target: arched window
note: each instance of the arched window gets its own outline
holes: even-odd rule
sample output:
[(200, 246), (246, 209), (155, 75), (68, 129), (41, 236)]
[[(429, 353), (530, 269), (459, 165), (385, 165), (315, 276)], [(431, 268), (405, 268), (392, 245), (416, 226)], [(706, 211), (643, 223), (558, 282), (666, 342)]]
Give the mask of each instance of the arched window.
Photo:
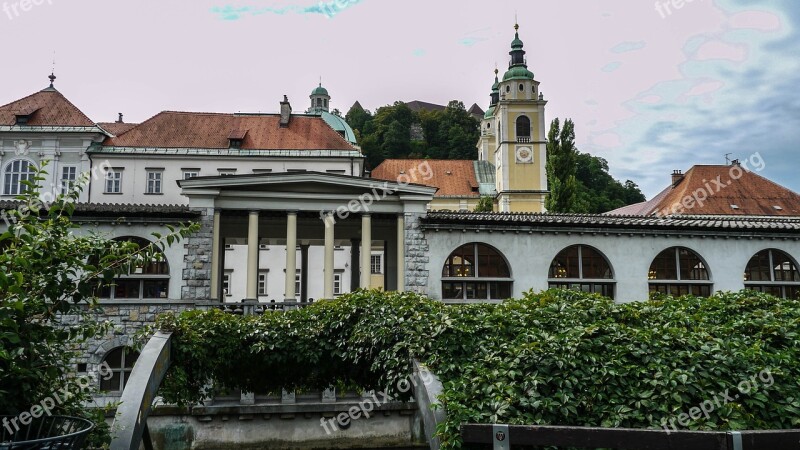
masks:
[(800, 272), (797, 267), (797, 263), (786, 253), (776, 249), (768, 249), (758, 253), (751, 258), (746, 267), (744, 274), (744, 283), (746, 288), (783, 298), (800, 299)]
[(605, 257), (598, 251), (591, 247), (583, 245), (575, 245), (562, 250), (552, 261), (549, 272), (549, 287), (559, 289), (571, 289), (586, 292), (596, 293), (614, 299), (614, 276), (610, 265)]
[(25, 181), (33, 181), (35, 173), (35, 166), (28, 160), (19, 159), (10, 162), (6, 167), (4, 173), (4, 195), (18, 195), (23, 193), (29, 189), (22, 183)]
[(117, 347), (106, 354), (103, 360), (110, 370), (111, 376), (102, 376), (100, 387), (101, 391), (112, 392), (122, 392), (129, 378), (135, 363), (139, 356), (139, 353), (127, 347)]
[(707, 267), (703, 260), (692, 250), (682, 247), (672, 247), (661, 252), (652, 262), (648, 275), (650, 293), (660, 293), (678, 296), (683, 295), (692, 295), (704, 297), (711, 295), (712, 285)]
[(503, 255), (491, 246), (481, 243), (470, 243), (461, 246), (451, 253), (445, 262), (442, 273), (442, 296), (444, 300), (502, 300), (512, 296), (512, 281), (509, 267)]
[(516, 120), (516, 135), (518, 139), (525, 139), (529, 140), (531, 135), (531, 124), (530, 119), (526, 116), (519, 116)]
[[(145, 261), (135, 267), (127, 274), (116, 278), (112, 284), (100, 285), (99, 297), (106, 299), (168, 299), (169, 275), (169, 267), (165, 257), (162, 253), (158, 259), (150, 261)], [(152, 243), (139, 237), (117, 238), (136, 243), (141, 249)]]

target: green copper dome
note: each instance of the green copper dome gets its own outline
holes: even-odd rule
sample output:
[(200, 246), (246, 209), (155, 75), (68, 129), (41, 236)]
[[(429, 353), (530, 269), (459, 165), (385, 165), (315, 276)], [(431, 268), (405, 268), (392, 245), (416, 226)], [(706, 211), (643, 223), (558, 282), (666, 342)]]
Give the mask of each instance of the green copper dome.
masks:
[(323, 111), (320, 115), (325, 122), (349, 142), (356, 146), (357, 142), (354, 132), (344, 119), (333, 114)]
[(320, 84), (319, 86), (312, 91), (311, 95), (314, 96), (318, 95), (327, 96), (329, 95), (327, 89), (326, 89)]
[(498, 79), (496, 75), (494, 84), (492, 86), (492, 92), (499, 92), (500, 88), (500, 84)]
[(484, 119), (488, 119), (493, 117), (494, 116), (495, 108), (496, 107), (492, 106), (485, 112)]
[(519, 38), (519, 34), (517, 33), (515, 34), (515, 38), (512, 42), (511, 45), (512, 49), (516, 50), (521, 49), (524, 47), (524, 43)]
[(521, 79), (534, 80), (534, 74), (524, 66), (514, 66), (509, 69), (504, 75), (503, 80), (506, 81), (516, 79)]

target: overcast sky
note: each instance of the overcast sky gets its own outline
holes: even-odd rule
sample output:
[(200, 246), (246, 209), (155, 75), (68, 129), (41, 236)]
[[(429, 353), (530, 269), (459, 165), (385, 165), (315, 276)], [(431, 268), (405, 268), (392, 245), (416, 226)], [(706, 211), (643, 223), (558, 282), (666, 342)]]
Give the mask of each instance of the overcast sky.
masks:
[(573, 117), (579, 149), (608, 159), (614, 177), (636, 181), (650, 198), (667, 185), (672, 169), (686, 170), (694, 164), (722, 164), (726, 153), (743, 160), (758, 151), (766, 164), (761, 174), (800, 192), (800, 33), (800, 3), (796, 0), (329, 0), (122, 0), (33, 0), (40, 5), (22, 5), (19, 0), (0, 0), (0, 38), (5, 42), (0, 73), (0, 105), (45, 88), (55, 52), (57, 88), (95, 121), (113, 121), (121, 111), (129, 122), (140, 122), (163, 110), (275, 112), (284, 93), (298, 112), (307, 108), (308, 96), (320, 77), (332, 95), (332, 106), (345, 112), (357, 99), (370, 110), (400, 100), (420, 100), (443, 104), (454, 98), (486, 108), (495, 65), (506, 68), (516, 13), (529, 64), (548, 102), (547, 119)]

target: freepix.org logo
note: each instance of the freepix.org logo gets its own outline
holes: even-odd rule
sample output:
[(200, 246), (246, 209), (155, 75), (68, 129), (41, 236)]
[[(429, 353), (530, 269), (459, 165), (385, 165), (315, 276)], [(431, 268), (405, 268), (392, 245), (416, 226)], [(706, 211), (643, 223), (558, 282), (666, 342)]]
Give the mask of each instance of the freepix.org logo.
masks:
[(9, 20), (13, 20), (19, 17), (24, 13), (31, 11), (36, 6), (40, 6), (46, 3), (52, 6), (52, 0), (19, 0), (10, 2), (4, 0), (2, 7), (3, 12), (5, 13)]

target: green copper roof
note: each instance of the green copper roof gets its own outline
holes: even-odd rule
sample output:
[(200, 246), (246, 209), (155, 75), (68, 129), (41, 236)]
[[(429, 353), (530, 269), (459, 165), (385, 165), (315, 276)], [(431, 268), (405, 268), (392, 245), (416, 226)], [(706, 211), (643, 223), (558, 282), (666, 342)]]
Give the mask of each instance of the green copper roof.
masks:
[(492, 92), (499, 92), (500, 86), (499, 81), (497, 76), (496, 74), (494, 83), (492, 86)]
[(515, 79), (523, 79), (534, 80), (534, 74), (524, 66), (513, 66), (506, 72), (503, 78), (504, 81)]
[(519, 35), (518, 33), (515, 33), (515, 38), (512, 42), (511, 45), (512, 49), (516, 50), (521, 49), (524, 47), (524, 43), (520, 40)]
[(321, 116), (329, 126), (342, 135), (346, 140), (352, 144), (356, 145), (357, 143), (356, 137), (352, 129), (346, 122), (343, 118), (327, 112), (322, 111)]
[(311, 95), (320, 95), (327, 96), (329, 95), (327, 89), (323, 87), (320, 85), (312, 91)]
[(491, 105), (485, 113), (484, 118), (487, 119), (494, 117), (495, 107)]

